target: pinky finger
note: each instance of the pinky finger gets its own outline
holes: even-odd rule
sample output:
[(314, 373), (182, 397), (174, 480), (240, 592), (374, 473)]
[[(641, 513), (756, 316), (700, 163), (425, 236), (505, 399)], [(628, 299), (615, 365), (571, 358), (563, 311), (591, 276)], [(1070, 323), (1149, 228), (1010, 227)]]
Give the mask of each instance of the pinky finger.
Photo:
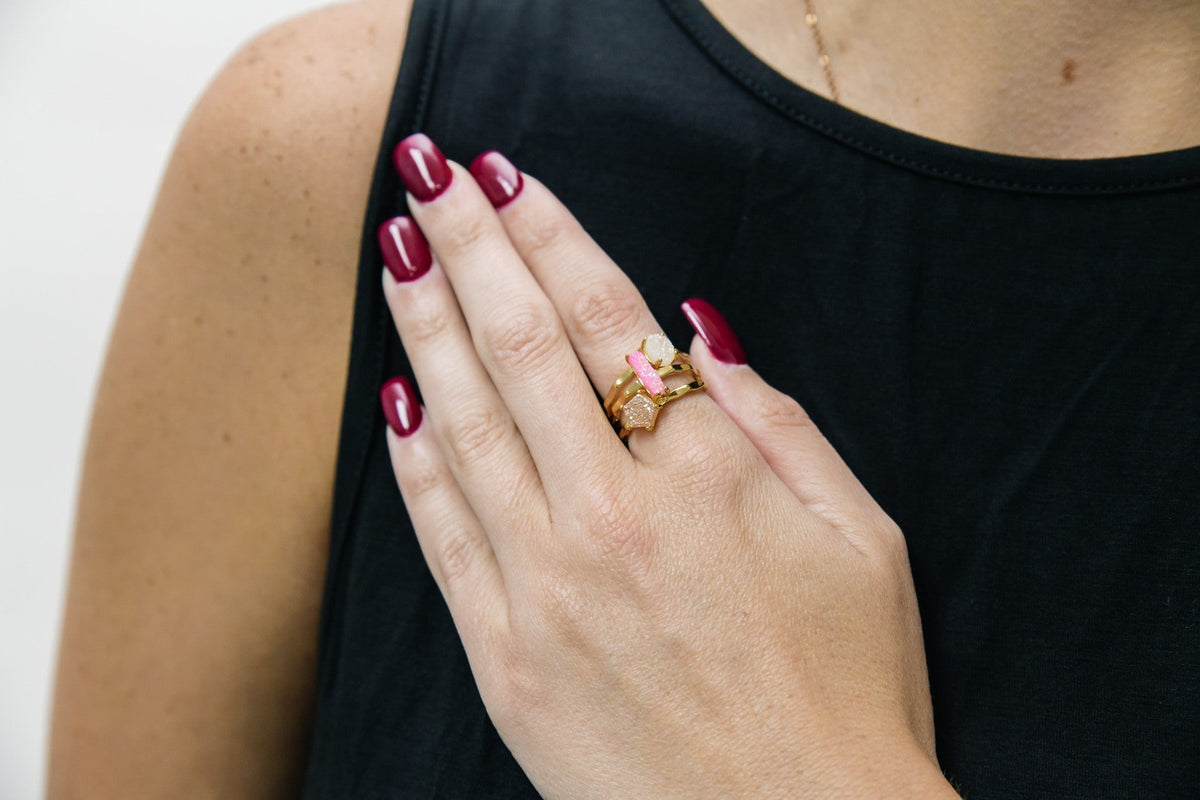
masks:
[(485, 532), (452, 474), (430, 425), (422, 425), (423, 413), (407, 378), (394, 378), (386, 383), (381, 392), (381, 399), (388, 422), (387, 441), (394, 473), (427, 564), (446, 601), (468, 654), (473, 662), (508, 627), (507, 595), (499, 567)]

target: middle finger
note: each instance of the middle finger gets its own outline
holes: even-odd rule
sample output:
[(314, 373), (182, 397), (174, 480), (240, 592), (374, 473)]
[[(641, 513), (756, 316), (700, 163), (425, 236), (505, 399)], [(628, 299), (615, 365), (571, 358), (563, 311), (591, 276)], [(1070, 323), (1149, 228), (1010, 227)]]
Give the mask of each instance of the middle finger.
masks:
[(554, 489), (573, 484), (603, 485), (629, 456), (614, 436), (599, 405), (592, 402), (593, 392), (555, 309), (512, 244), (493, 207), (470, 174), (458, 164), (448, 162), (428, 137), (416, 133), (399, 143), (393, 160), (409, 191), (409, 208), (450, 280), (477, 351), (521, 433), (551, 497)]

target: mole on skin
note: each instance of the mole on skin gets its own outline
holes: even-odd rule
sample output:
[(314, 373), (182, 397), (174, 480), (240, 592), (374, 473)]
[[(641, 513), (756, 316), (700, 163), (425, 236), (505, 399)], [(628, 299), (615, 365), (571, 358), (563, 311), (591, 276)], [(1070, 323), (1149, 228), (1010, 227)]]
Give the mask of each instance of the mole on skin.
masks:
[(1064, 63), (1062, 70), (1062, 75), (1064, 83), (1069, 84), (1075, 80), (1075, 74), (1077, 66), (1076, 62), (1071, 59), (1067, 59)]

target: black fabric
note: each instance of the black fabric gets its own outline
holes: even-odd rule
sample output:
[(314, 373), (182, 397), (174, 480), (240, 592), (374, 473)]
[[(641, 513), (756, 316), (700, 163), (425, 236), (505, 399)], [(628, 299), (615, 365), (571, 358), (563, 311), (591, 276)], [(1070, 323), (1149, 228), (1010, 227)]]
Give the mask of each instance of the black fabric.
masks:
[(386, 376), (410, 373), (380, 295), (375, 226), (404, 207), (387, 155), (400, 137), (423, 129), (460, 163), (494, 147), (549, 185), (633, 279), (676, 342), (690, 338), (677, 304), (688, 296), (706, 297), (725, 313), (764, 377), (802, 402), (874, 496), (907, 534), (925, 628), (942, 767), (968, 798), (1196, 797), (1200, 781), (1200, 322), (1200, 148), (1147, 157), (1069, 162), (1015, 158), (956, 148), (884, 126), (809, 94), (755, 59), (695, 0), (417, 0), (365, 222), (321, 640), (318, 710), (305, 796), (312, 798), (532, 798), (536, 795), (487, 720), (447, 610), (424, 565), (390, 470), (377, 392)]

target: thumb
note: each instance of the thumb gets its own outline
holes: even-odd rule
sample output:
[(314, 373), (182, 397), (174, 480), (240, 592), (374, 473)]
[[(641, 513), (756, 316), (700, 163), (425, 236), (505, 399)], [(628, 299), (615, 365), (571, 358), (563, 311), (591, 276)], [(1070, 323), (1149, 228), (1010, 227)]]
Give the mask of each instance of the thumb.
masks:
[(693, 297), (682, 304), (683, 311), (696, 333), (690, 353), (692, 361), (705, 379), (707, 392), (759, 450), (771, 468), (802, 502), (837, 528), (861, 535), (864, 524), (872, 528), (880, 524), (886, 516), (796, 400), (770, 386), (749, 366), (744, 352), (728, 323), (709, 302)]

